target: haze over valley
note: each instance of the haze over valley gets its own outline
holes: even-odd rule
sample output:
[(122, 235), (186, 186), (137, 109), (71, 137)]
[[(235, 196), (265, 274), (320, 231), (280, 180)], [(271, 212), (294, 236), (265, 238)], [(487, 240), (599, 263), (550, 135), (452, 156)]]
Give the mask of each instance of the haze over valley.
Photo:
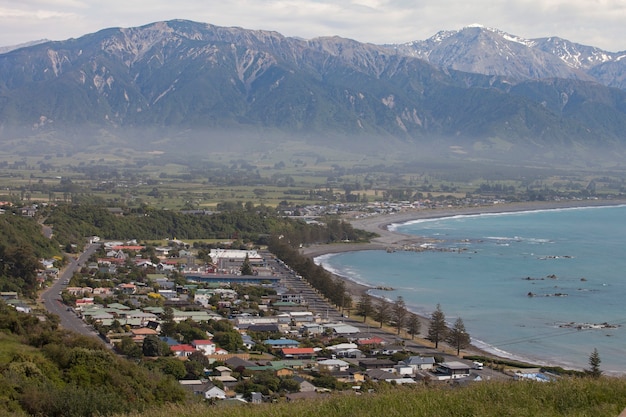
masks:
[(484, 161), (568, 167), (620, 168), (625, 147), (626, 115), (625, 52), (609, 52), (555, 38), (527, 40), (493, 29), (477, 26), (439, 33), (429, 39), (402, 44), (374, 45), (332, 36), (305, 40), (286, 37), (276, 32), (228, 28), (190, 21), (172, 20), (131, 28), (111, 28), (70, 40), (35, 44), (0, 54), (1, 139), (5, 153), (20, 154), (90, 151), (104, 152), (129, 149), (191, 155), (280, 149), (285, 142), (301, 143), (304, 148), (339, 150), (366, 155), (385, 155), (398, 160)]

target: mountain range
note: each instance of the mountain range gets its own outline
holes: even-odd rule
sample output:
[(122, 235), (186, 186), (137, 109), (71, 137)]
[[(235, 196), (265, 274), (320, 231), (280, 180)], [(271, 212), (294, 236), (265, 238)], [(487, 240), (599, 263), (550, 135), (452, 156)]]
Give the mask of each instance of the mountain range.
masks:
[(118, 144), (171, 151), (208, 150), (240, 143), (268, 143), (293, 138), (315, 144), (378, 152), (384, 148), (402, 149), (416, 155), (437, 147), (455, 157), (567, 160), (590, 158), (598, 151), (619, 163), (626, 148), (626, 51), (614, 53), (556, 38), (525, 40), (498, 30), (476, 26), (440, 32), (428, 40), (390, 45), (374, 45), (338, 37), (324, 37), (308, 40), (286, 37), (276, 32), (221, 27), (191, 21), (173, 20), (132, 28), (110, 28), (75, 39), (39, 42), (0, 53), (0, 144), (17, 152)]

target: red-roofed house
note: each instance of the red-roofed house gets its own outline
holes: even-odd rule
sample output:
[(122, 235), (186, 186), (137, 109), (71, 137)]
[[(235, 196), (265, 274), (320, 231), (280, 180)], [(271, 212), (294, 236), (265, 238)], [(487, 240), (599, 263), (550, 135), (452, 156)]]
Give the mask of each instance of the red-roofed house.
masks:
[(137, 290), (137, 289), (136, 285), (132, 284), (120, 284), (119, 286), (118, 284), (118, 289), (124, 294), (135, 294)]
[(218, 347), (215, 352), (216, 355), (226, 355), (230, 353), (226, 350)]
[(315, 354), (314, 348), (284, 348), (280, 350), (284, 358), (291, 358), (304, 359), (313, 357)]
[(214, 342), (210, 340), (195, 340), (190, 344), (193, 346), (199, 351), (201, 351), (206, 355), (211, 355), (216, 353), (216, 346)]
[(175, 356), (180, 357), (187, 357), (191, 355), (193, 353), (197, 351), (193, 346), (186, 344), (180, 344), (182, 345), (178, 345), (170, 346), (170, 350), (174, 353)]
[(365, 339), (361, 339), (357, 340), (357, 344), (361, 346), (363, 346), (384, 345), (386, 343), (385, 340), (377, 336), (376, 336)]
[(158, 332), (152, 329), (145, 327), (141, 327), (143, 328), (131, 329), (131, 331), (133, 340), (137, 343), (142, 343), (146, 336), (151, 335), (158, 335)]

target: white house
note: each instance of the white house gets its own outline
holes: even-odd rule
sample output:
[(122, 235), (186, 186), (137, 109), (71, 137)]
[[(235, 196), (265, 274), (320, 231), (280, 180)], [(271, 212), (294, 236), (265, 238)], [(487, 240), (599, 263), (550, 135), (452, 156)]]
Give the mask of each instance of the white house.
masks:
[(434, 357), (412, 356), (400, 362), (403, 366), (404, 365), (411, 367), (414, 373), (420, 370), (430, 370), (434, 368), (435, 362)]
[(444, 362), (440, 364), (436, 369), (435, 373), (435, 377), (439, 380), (443, 380), (465, 378), (470, 376), (471, 366), (459, 361), (453, 361), (449, 362)]
[(208, 381), (202, 380), (180, 380), (179, 383), (185, 388), (197, 395), (202, 395), (206, 399), (226, 399), (226, 392)]
[(337, 371), (347, 371), (349, 367), (349, 363), (345, 361), (336, 359), (328, 359), (322, 360), (317, 362), (317, 365), (320, 370), (325, 370), (330, 372)]
[(194, 347), (199, 351), (200, 351), (205, 355), (212, 355), (216, 353), (216, 346), (214, 342), (210, 340), (195, 340), (190, 343)]

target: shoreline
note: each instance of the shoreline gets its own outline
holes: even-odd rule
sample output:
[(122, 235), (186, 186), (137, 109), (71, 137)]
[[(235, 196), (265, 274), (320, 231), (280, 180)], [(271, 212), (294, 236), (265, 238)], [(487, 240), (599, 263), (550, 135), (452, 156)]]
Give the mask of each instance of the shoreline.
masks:
[[(391, 214), (374, 215), (365, 217), (347, 216), (343, 218), (355, 228), (379, 234), (368, 243), (341, 243), (312, 245), (301, 249), (301, 254), (314, 259), (322, 256), (348, 252), (370, 250), (394, 250), (432, 242), (432, 240), (419, 236), (403, 234), (394, 230), (388, 230), (391, 225), (402, 224), (417, 220), (436, 219), (457, 216), (467, 216), (487, 214), (501, 214), (532, 211), (603, 207), (626, 205), (626, 200), (577, 200), (571, 201), (496, 204), (488, 206), (430, 209), (413, 209)], [(362, 294), (376, 287), (361, 283), (329, 271), (334, 277), (343, 281), (346, 286), (346, 290), (356, 302)], [(469, 347), (463, 350), (461, 354), (476, 355), (513, 360), (520, 360), (513, 355), (509, 357), (495, 353), (486, 348), (482, 348), (473, 343)], [(429, 318), (418, 314), (422, 322), (422, 335), (428, 327)], [(553, 366), (542, 361), (533, 363)]]

